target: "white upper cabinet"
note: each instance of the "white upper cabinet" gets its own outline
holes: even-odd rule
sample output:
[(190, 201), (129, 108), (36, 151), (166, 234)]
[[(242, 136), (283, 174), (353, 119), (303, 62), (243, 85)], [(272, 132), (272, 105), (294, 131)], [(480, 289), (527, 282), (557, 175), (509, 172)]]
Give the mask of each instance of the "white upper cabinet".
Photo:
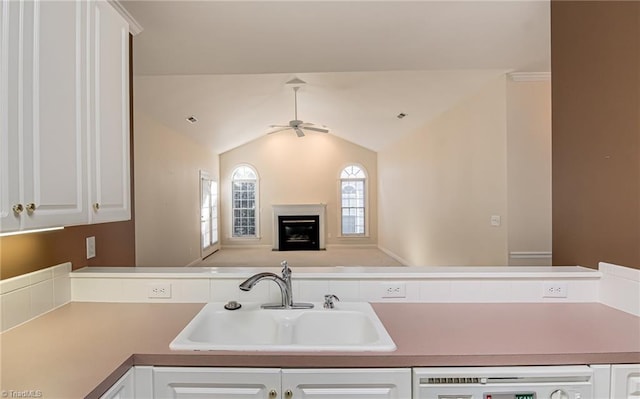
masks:
[(130, 188), (130, 163), (129, 74), (129, 25), (106, 1), (98, 1), (93, 4), (93, 22), (92, 89), (92, 125), (90, 139), (90, 198), (91, 212), (90, 221), (95, 223), (130, 219), (131, 213)]
[[(107, 2), (67, 1), (2, 1), (0, 35), (0, 232), (38, 228), (130, 219), (129, 155), (129, 58), (128, 25)], [(99, 211), (106, 210), (99, 214), (92, 209), (95, 202)]]
[(3, 128), (2, 132), (3, 156), (2, 231), (85, 223), (87, 219), (85, 130), (86, 100), (85, 94), (86, 84), (84, 49), (86, 43), (85, 6), (83, 2), (13, 1), (3, 3), (3, 82), (8, 90), (3, 92)]

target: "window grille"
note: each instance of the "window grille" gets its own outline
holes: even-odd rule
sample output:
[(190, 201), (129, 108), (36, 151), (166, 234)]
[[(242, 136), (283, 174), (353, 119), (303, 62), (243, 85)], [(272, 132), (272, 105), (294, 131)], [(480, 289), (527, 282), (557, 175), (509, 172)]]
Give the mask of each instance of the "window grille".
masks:
[(341, 227), (342, 235), (365, 235), (366, 200), (365, 193), (366, 175), (363, 169), (356, 165), (350, 165), (342, 170), (340, 177), (341, 203)]
[(234, 237), (257, 237), (257, 174), (254, 169), (249, 166), (244, 165), (236, 168), (232, 175), (232, 216), (233, 224), (232, 229)]

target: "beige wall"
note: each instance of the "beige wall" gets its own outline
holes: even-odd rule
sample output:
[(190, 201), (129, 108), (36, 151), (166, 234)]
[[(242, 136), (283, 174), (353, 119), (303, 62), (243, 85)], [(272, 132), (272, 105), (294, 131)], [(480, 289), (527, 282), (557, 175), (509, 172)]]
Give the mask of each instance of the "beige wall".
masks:
[[(548, 253), (552, 251), (551, 236), (551, 81), (516, 82), (509, 79), (507, 83), (507, 155), (508, 235), (508, 252), (533, 253)], [(551, 265), (551, 255), (545, 258), (528, 257), (524, 258), (510, 258), (509, 265)]]
[[(276, 134), (268, 135), (220, 155), (221, 232), (222, 245), (273, 245), (272, 204), (327, 204), (326, 237), (327, 245), (344, 244), (348, 245), (375, 244), (377, 240), (377, 156), (374, 152), (336, 137), (330, 134), (309, 134), (299, 139), (291, 130)], [(339, 237), (340, 226), (339, 213), (339, 173), (347, 165), (352, 163), (361, 164), (368, 174), (369, 238), (347, 238)], [(240, 164), (248, 164), (254, 167), (259, 175), (260, 239), (231, 239), (231, 184), (230, 180), (233, 169)]]
[[(378, 153), (379, 185), (379, 246), (400, 258), (409, 265), (503, 265), (507, 263), (507, 239), (506, 134), (506, 83), (504, 76), (491, 82), (477, 93), (446, 112), (424, 128)], [(502, 227), (491, 227), (490, 215), (501, 215)]]
[(135, 166), (136, 262), (137, 266), (183, 266), (198, 260), (200, 256), (200, 215), (199, 170), (207, 170), (214, 179), (218, 174), (218, 156), (184, 136), (160, 124), (141, 111), (135, 111), (135, 133), (134, 142)]

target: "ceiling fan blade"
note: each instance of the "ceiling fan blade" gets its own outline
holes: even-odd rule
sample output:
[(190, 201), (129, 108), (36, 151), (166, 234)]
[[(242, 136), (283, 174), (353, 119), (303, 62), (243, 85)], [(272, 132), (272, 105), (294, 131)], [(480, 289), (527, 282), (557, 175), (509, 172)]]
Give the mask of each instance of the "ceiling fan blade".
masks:
[(298, 137), (303, 137), (305, 136), (303, 131), (299, 128), (298, 127), (294, 128), (294, 129)]
[(279, 128), (268, 132), (267, 134), (271, 134), (276, 133), (287, 130), (292, 129), (288, 126), (284, 127), (281, 127)]
[(328, 129), (316, 127), (308, 126), (304, 126), (303, 129), (320, 132), (324, 133), (328, 133), (329, 131)]
[(291, 126), (287, 125), (269, 125), (270, 128), (274, 128), (278, 127), (283, 128), (288, 128)]

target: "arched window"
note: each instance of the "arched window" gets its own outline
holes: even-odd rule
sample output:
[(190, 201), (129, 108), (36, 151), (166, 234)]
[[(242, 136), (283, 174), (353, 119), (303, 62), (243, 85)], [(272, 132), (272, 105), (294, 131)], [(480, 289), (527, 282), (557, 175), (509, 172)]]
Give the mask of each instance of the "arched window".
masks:
[(232, 177), (232, 229), (234, 237), (257, 237), (257, 222), (258, 218), (257, 211), (258, 207), (257, 202), (258, 197), (257, 192), (257, 188), (258, 180), (256, 171), (250, 166), (246, 165), (242, 165), (233, 170)]
[(365, 235), (365, 229), (366, 201), (365, 192), (366, 175), (362, 167), (355, 165), (349, 165), (343, 169), (340, 175), (341, 205), (341, 229), (342, 235)]

